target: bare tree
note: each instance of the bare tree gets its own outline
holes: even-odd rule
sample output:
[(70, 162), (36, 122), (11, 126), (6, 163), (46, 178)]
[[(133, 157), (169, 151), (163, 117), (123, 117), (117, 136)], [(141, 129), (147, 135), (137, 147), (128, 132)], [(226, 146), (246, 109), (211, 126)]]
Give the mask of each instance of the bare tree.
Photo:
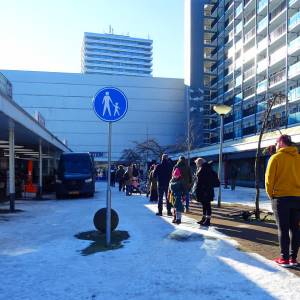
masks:
[(259, 204), (260, 190), (259, 186), (260, 180), (260, 174), (261, 158), (262, 154), (261, 145), (262, 138), (265, 132), (269, 127), (271, 129), (277, 127), (281, 124), (273, 124), (272, 122), (272, 118), (270, 118), (270, 114), (273, 106), (278, 101), (280, 102), (283, 98), (284, 97), (285, 98), (287, 96), (280, 94), (274, 94), (273, 97), (268, 100), (267, 104), (267, 108), (264, 115), (263, 114), (262, 124), (259, 135), (258, 143), (255, 160), (255, 186), (256, 190), (255, 207), (255, 217), (256, 219), (260, 219), (260, 211)]
[(170, 146), (162, 146), (154, 139), (148, 139), (148, 140), (141, 142), (134, 142), (135, 144), (135, 149), (138, 154), (142, 157), (144, 157), (148, 156), (148, 155), (154, 159), (159, 160), (163, 154), (170, 151), (172, 147)]
[(122, 152), (122, 156), (120, 157), (120, 161), (128, 163), (128, 164), (140, 162), (142, 160), (141, 156), (137, 153), (135, 149), (124, 149)]

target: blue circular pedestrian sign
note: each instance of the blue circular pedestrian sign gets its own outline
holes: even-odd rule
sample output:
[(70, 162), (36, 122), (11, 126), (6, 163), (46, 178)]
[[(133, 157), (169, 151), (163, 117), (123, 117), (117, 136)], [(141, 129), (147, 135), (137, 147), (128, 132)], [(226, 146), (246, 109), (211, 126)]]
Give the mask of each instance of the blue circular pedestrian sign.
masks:
[(102, 120), (108, 122), (114, 122), (122, 119), (125, 115), (127, 111), (128, 107), (128, 101), (124, 93), (120, 90), (116, 88), (112, 87), (107, 87), (98, 91), (93, 100), (93, 104), (94, 110), (97, 116)]

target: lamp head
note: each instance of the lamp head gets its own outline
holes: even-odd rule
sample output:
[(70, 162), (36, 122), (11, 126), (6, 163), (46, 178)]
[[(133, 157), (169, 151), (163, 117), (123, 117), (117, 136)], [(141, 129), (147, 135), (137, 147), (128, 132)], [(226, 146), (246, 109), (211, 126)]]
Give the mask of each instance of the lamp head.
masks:
[(229, 113), (232, 109), (232, 108), (233, 107), (222, 104), (218, 104), (213, 106), (214, 111), (220, 115), (224, 115), (223, 116)]

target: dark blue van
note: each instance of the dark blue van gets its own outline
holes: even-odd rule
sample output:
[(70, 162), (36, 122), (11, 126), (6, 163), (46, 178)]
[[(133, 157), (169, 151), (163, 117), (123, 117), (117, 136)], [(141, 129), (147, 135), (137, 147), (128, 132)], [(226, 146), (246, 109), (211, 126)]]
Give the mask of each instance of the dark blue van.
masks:
[(63, 153), (60, 158), (58, 168), (56, 175), (56, 198), (59, 199), (69, 195), (81, 195), (89, 197), (93, 197), (95, 190), (95, 173), (93, 159), (89, 153), (76, 153)]

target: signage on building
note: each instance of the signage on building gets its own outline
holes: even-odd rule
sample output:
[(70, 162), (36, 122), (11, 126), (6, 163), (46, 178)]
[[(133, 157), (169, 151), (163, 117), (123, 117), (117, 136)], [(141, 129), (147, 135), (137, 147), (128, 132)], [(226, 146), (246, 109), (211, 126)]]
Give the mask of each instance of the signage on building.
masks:
[(35, 118), (38, 122), (38, 123), (44, 127), (45, 127), (45, 118), (42, 116), (40, 112), (36, 111), (35, 112)]
[(97, 158), (104, 157), (104, 154), (105, 156), (106, 152), (90, 152), (90, 153), (93, 158)]
[(123, 118), (127, 112), (128, 106), (128, 101), (125, 95), (122, 91), (118, 89), (113, 87), (105, 88), (98, 91), (94, 98), (93, 103), (94, 110), (97, 116), (102, 120), (108, 122), (115, 122)]

